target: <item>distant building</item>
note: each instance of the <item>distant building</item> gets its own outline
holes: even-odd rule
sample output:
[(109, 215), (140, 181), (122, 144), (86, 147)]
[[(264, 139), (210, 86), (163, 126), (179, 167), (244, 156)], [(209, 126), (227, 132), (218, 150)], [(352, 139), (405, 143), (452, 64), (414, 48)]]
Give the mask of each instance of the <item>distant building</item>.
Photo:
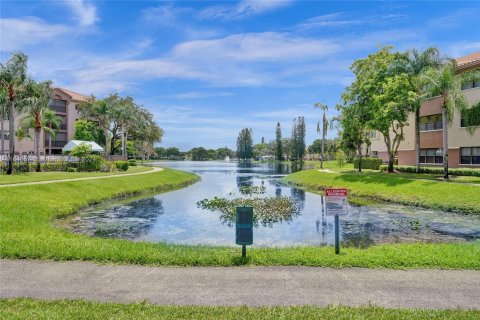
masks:
[[(54, 138), (42, 131), (40, 139), (40, 152), (43, 154), (50, 154), (61, 154), (63, 148), (67, 143), (69, 141), (73, 139), (75, 121), (80, 118), (77, 108), (78, 104), (86, 100), (87, 96), (62, 88), (55, 88), (49, 106), (61, 120), (60, 127)], [(26, 138), (19, 141), (15, 136), (15, 154), (34, 154), (34, 149), (33, 142), (30, 138)], [(2, 153), (7, 154), (9, 149), (8, 134), (9, 125), (7, 120), (4, 121), (6, 138), (5, 145), (5, 150), (0, 150), (0, 154)], [(18, 127), (18, 122), (22, 115), (16, 115), (16, 130)]]
[[(441, 107), (441, 97), (434, 97), (422, 102), (420, 112), (420, 165), (439, 166), (443, 165), (443, 135)], [(467, 132), (461, 115), (459, 111), (455, 109), (452, 121), (448, 128), (448, 155), (449, 167), (480, 167), (480, 128), (472, 136)], [(415, 136), (415, 118), (413, 112), (408, 119), (409, 126), (404, 129), (405, 140), (401, 142), (397, 153), (398, 165), (416, 165)], [(387, 149), (384, 140), (383, 135), (377, 131), (370, 131), (370, 137), (371, 141), (370, 156), (382, 158), (386, 163), (388, 160)], [(457, 63), (457, 72), (461, 73), (472, 70), (480, 69), (480, 51), (476, 53), (456, 59)], [(462, 89), (470, 106), (480, 100), (480, 81), (473, 81), (464, 85)]]

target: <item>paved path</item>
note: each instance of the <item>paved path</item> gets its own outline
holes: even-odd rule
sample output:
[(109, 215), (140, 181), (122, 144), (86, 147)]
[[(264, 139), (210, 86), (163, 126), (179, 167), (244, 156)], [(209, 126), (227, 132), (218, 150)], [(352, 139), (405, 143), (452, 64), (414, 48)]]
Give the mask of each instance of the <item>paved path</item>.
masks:
[(411, 270), (367, 269), (355, 268), (339, 269), (300, 267), (247, 267), (225, 268), (203, 267), (199, 268), (165, 267), (149, 267), (129, 265), (99, 265), (87, 262), (54, 262), (30, 260), (0, 260), (0, 297), (29, 297), (43, 299), (81, 299), (117, 302), (130, 302), (147, 300), (151, 303), (170, 305), (248, 305), (252, 306), (269, 305), (316, 305), (341, 304), (354, 306), (370, 304), (388, 307), (431, 308), (473, 308), (480, 309), (480, 271), (430, 270)]
[(79, 181), (89, 180), (104, 179), (121, 177), (148, 174), (161, 171), (163, 170), (163, 168), (157, 167), (152, 167), (153, 169), (148, 171), (133, 173), (118, 174), (105, 176), (87, 177), (79, 178), (65, 179), (55, 180), (39, 181), (19, 183), (9, 184), (0, 184), (0, 188), (7, 187), (13, 187), (31, 185), (47, 184), (56, 183), (66, 182)]

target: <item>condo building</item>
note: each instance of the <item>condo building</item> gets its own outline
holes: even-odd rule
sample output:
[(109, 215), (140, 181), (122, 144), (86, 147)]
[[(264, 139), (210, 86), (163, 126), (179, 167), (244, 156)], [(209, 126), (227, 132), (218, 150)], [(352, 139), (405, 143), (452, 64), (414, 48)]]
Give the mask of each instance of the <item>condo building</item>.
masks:
[[(61, 154), (63, 148), (69, 141), (73, 139), (75, 121), (80, 118), (78, 111), (78, 104), (86, 100), (87, 96), (62, 88), (55, 88), (49, 104), (50, 109), (52, 109), (61, 120), (60, 125), (55, 136), (51, 136), (42, 130), (40, 138), (40, 151), (42, 155), (57, 154)], [(34, 144), (32, 139), (28, 138), (19, 139), (15, 136), (15, 154), (34, 154)], [(0, 150), (0, 154), (7, 154), (9, 149), (9, 125), (8, 120), (4, 120), (4, 150)], [(15, 129), (18, 128), (19, 121), (23, 115), (16, 115), (16, 124)]]
[[(426, 166), (443, 166), (443, 137), (441, 97), (434, 97), (422, 102), (420, 110), (420, 141), (419, 164)], [(468, 132), (461, 114), (458, 110), (454, 110), (452, 121), (448, 125), (448, 167), (480, 167), (480, 129), (476, 130), (473, 135)], [(409, 126), (404, 129), (405, 140), (401, 142), (397, 154), (398, 165), (416, 165), (415, 136), (415, 116), (412, 112), (408, 119)], [(387, 150), (382, 133), (376, 131), (369, 132), (371, 142), (370, 151), (370, 156), (382, 158), (386, 163), (388, 159)], [(457, 63), (457, 73), (480, 69), (480, 51), (470, 55), (456, 59)], [(480, 101), (480, 80), (465, 83), (462, 87), (462, 92), (465, 96), (469, 106)]]

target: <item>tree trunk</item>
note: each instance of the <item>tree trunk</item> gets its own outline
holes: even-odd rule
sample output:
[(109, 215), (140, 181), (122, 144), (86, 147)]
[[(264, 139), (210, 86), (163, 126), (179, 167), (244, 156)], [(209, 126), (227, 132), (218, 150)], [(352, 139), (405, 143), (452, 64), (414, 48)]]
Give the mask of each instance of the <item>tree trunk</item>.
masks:
[(51, 134), (48, 134), (49, 138), (49, 142), (48, 140), (49, 146), (49, 154), (51, 157), (52, 151), (52, 138)]
[(394, 154), (389, 153), (388, 170), (389, 173), (393, 173), (394, 171)]
[(420, 131), (419, 126), (420, 112), (420, 108), (416, 108), (415, 113), (415, 146), (416, 166), (416, 173), (419, 173), (419, 169), (420, 163), (419, 164), (420, 150)]
[(104, 128), (105, 142), (105, 155), (108, 156), (109, 154), (108, 141), (109, 143), (108, 132), (108, 128)]
[(10, 99), (8, 108), (9, 112), (9, 157), (8, 161), (7, 174), (10, 175), (13, 171), (13, 165), (15, 149), (15, 140), (14, 142), (15, 134), (15, 124), (14, 105), (14, 101)]
[(449, 179), (448, 164), (448, 139), (447, 118), (447, 112), (445, 99), (444, 99), (442, 107), (442, 116), (443, 136), (443, 159), (444, 175), (444, 179)]
[(123, 158), (125, 155), (125, 133), (122, 127), (121, 138), (121, 154)]
[(362, 148), (360, 144), (358, 147), (358, 160), (359, 158), (358, 165), (358, 172), (362, 172)]
[(40, 142), (40, 128), (35, 128), (34, 139), (35, 150), (36, 158), (36, 172), (40, 172), (40, 150), (39, 146)]
[(4, 132), (5, 134), (4, 127), (4, 110), (2, 110), (2, 114), (0, 118), (0, 137), (1, 141), (0, 150), (0, 155), (4, 155), (4, 151), (5, 151), (4, 147), (5, 141)]
[(321, 169), (323, 169), (323, 166), (324, 152), (325, 139), (325, 135), (324, 133), (322, 138), (321, 153)]
[(125, 131), (124, 150), (125, 148), (124, 155), (127, 161), (128, 159), (127, 145), (128, 139), (128, 131), (129, 130)]

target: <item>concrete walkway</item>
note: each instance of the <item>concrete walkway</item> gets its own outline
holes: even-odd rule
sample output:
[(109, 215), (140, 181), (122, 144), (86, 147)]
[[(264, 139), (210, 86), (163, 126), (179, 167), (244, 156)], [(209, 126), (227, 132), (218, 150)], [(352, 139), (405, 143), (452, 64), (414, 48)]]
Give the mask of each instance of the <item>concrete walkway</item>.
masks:
[(65, 179), (55, 180), (39, 181), (19, 183), (9, 184), (0, 184), (0, 188), (9, 187), (14, 187), (30, 185), (48, 184), (55, 183), (67, 182), (78, 181), (92, 180), (101, 179), (105, 179), (121, 177), (132, 176), (137, 175), (148, 174), (161, 171), (163, 170), (163, 168), (157, 167), (152, 167), (152, 170), (147, 171), (143, 172), (133, 173), (118, 174), (105, 176), (87, 177), (79, 178)]
[(87, 262), (55, 262), (28, 260), (0, 260), (0, 298), (25, 297), (44, 299), (82, 299), (126, 303), (146, 300), (151, 303), (169, 305), (247, 305), (251, 306), (272, 305), (317, 305), (340, 304), (354, 306), (371, 304), (395, 308), (471, 308), (480, 309), (480, 271), (434, 270), (411, 270), (367, 269), (355, 268), (339, 269), (300, 267), (255, 267), (213, 268), (150, 267), (127, 265), (99, 265)]

